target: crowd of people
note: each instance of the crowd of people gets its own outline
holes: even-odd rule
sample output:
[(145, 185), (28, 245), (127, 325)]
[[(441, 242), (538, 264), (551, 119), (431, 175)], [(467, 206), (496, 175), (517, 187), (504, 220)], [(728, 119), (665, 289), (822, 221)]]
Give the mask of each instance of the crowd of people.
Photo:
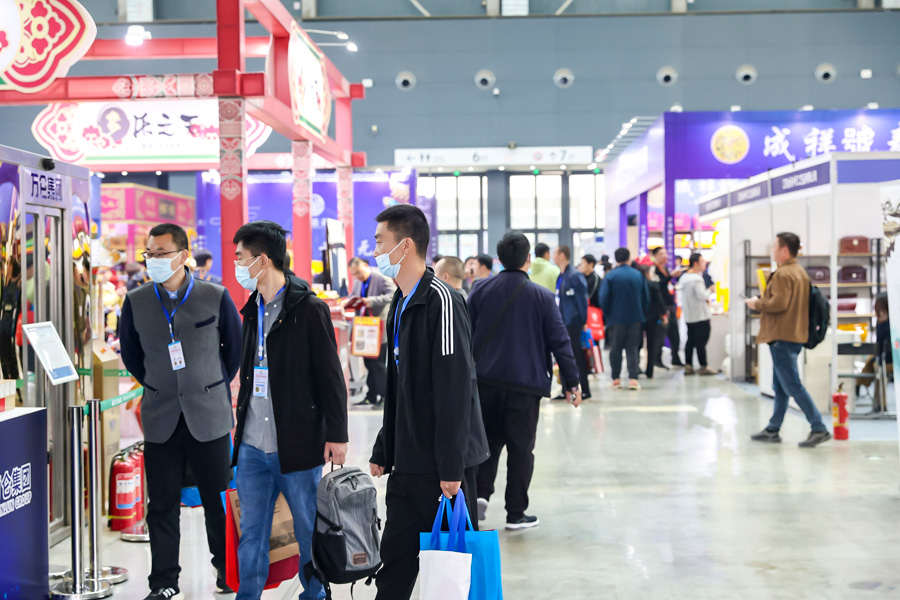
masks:
[[(509, 232), (497, 244), (498, 273), (492, 257), (438, 257), (428, 266), (429, 227), (422, 211), (410, 205), (395, 205), (377, 215), (375, 268), (355, 257), (349, 263), (360, 314), (381, 318), (384, 342), (377, 358), (368, 358), (367, 394), (361, 403), (383, 410), (382, 428), (373, 443), (369, 468), (373, 477), (387, 476), (386, 519), (376, 584), (378, 600), (410, 599), (418, 576), (419, 533), (431, 529), (437, 496), (455, 499), (460, 489), (477, 501), (467, 503), (474, 527), (485, 517), (494, 493), (501, 451), (507, 449), (506, 529), (521, 530), (539, 526), (539, 518), (528, 511), (541, 399), (551, 395), (555, 363), (562, 391), (556, 398), (577, 407), (592, 394), (584, 345), (589, 309), (602, 309), (610, 351), (612, 387), (639, 390), (641, 344), (647, 345), (646, 377), (661, 367), (664, 338), (669, 336), (673, 367), (680, 364), (675, 281), (687, 325), (686, 372), (693, 372), (693, 353), (697, 353), (700, 375), (712, 375), (704, 350), (710, 334), (709, 285), (704, 257), (692, 254), (686, 271), (669, 271), (665, 249), (654, 250), (652, 264), (635, 264), (627, 248), (615, 250), (613, 266), (607, 257), (582, 256), (575, 267), (569, 246), (532, 245), (523, 233)], [(291, 510), (301, 565), (310, 563), (318, 486), (325, 463), (344, 464), (348, 445), (348, 397), (329, 308), (289, 267), (285, 229), (271, 221), (257, 221), (242, 226), (235, 235), (234, 278), (251, 295), (239, 312), (226, 289), (209, 278), (209, 257), (194, 257), (197, 269), (191, 269), (187, 235), (178, 225), (160, 224), (150, 231), (143, 268), (130, 275), (137, 282), (122, 303), (120, 330), (122, 360), (145, 390), (142, 402), (151, 558), (148, 600), (179, 599), (179, 514), (184, 465), (191, 465), (202, 502), (218, 593), (231, 592), (225, 577), (225, 511), (219, 494), (228, 487), (233, 467), (240, 504), (239, 600), (259, 600), (267, 579), (269, 542), (276, 499), (282, 493)], [(761, 298), (747, 299), (748, 306), (762, 314), (761, 342), (769, 342), (775, 365), (775, 412), (768, 426), (752, 439), (777, 443), (789, 396), (796, 398), (812, 426), (807, 448), (831, 438), (799, 379), (795, 362), (806, 336), (809, 281), (796, 260), (799, 238), (781, 233), (775, 246), (779, 267)], [(312, 570), (300, 569), (301, 599), (324, 599), (325, 589)], [(240, 374), (235, 423), (229, 383)], [(622, 379), (623, 352), (626, 358), (627, 383)]]

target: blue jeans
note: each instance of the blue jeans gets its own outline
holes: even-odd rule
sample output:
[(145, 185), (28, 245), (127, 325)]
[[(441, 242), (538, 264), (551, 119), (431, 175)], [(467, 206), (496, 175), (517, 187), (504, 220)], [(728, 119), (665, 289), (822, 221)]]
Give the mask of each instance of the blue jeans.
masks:
[(300, 600), (320, 600), (326, 598), (322, 584), (315, 578), (308, 580), (304, 577), (303, 566), (311, 560), (312, 538), (317, 502), (317, 487), (322, 475), (322, 468), (282, 474), (277, 453), (266, 453), (247, 444), (242, 444), (239, 451), (236, 478), (237, 490), (241, 506), (241, 535), (238, 550), (240, 585), (236, 600), (259, 600), (268, 577), (269, 561), (269, 545), (274, 507), (279, 492), (284, 494), (292, 514), (295, 534), (300, 550), (300, 581), (305, 591), (299, 595)]
[(770, 342), (770, 349), (773, 362), (774, 373), (773, 380), (775, 396), (775, 410), (767, 430), (775, 431), (779, 430), (783, 422), (788, 405), (789, 398), (793, 397), (804, 413), (812, 428), (812, 432), (823, 432), (827, 429), (817, 408), (802, 383), (800, 379), (797, 363), (798, 356), (803, 347), (801, 344), (782, 341)]

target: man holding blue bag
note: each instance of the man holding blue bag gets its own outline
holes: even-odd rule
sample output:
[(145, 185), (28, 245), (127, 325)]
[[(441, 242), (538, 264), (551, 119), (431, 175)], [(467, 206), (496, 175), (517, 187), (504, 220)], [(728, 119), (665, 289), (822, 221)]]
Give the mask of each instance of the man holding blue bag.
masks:
[(383, 567), (377, 576), (378, 600), (409, 600), (419, 573), (420, 532), (430, 531), (440, 497), (454, 498), (462, 488), (474, 497), (476, 468), (490, 456), (483, 424), (471, 347), (471, 327), (463, 298), (434, 276), (434, 271), (424, 265), (431, 232), (423, 212), (414, 206), (401, 204), (388, 208), (377, 216), (375, 256), (380, 272), (398, 283), (387, 320), (388, 356), (387, 389), (384, 406), (384, 423), (373, 450), (370, 468), (373, 476), (390, 475), (386, 496), (387, 518), (381, 549)]

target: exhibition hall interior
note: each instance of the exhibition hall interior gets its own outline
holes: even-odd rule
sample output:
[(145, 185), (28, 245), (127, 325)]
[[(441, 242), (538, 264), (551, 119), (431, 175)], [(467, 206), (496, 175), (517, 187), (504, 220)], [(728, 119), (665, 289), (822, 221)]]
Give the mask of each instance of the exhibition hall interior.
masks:
[(900, 0), (0, 0), (0, 599), (255, 600), (537, 600), (872, 599), (900, 597), (900, 433), (893, 365), (900, 355), (900, 270)]

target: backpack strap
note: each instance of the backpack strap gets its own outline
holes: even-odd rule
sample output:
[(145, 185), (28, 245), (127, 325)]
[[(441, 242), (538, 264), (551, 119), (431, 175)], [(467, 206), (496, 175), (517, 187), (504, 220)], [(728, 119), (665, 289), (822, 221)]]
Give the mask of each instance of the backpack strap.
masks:
[(474, 360), (477, 362), (486, 343), (492, 337), (505, 314), (511, 306), (513, 302), (531, 280), (526, 276), (525, 280), (520, 283), (506, 301), (500, 310), (490, 328), (480, 342), (474, 353)]

